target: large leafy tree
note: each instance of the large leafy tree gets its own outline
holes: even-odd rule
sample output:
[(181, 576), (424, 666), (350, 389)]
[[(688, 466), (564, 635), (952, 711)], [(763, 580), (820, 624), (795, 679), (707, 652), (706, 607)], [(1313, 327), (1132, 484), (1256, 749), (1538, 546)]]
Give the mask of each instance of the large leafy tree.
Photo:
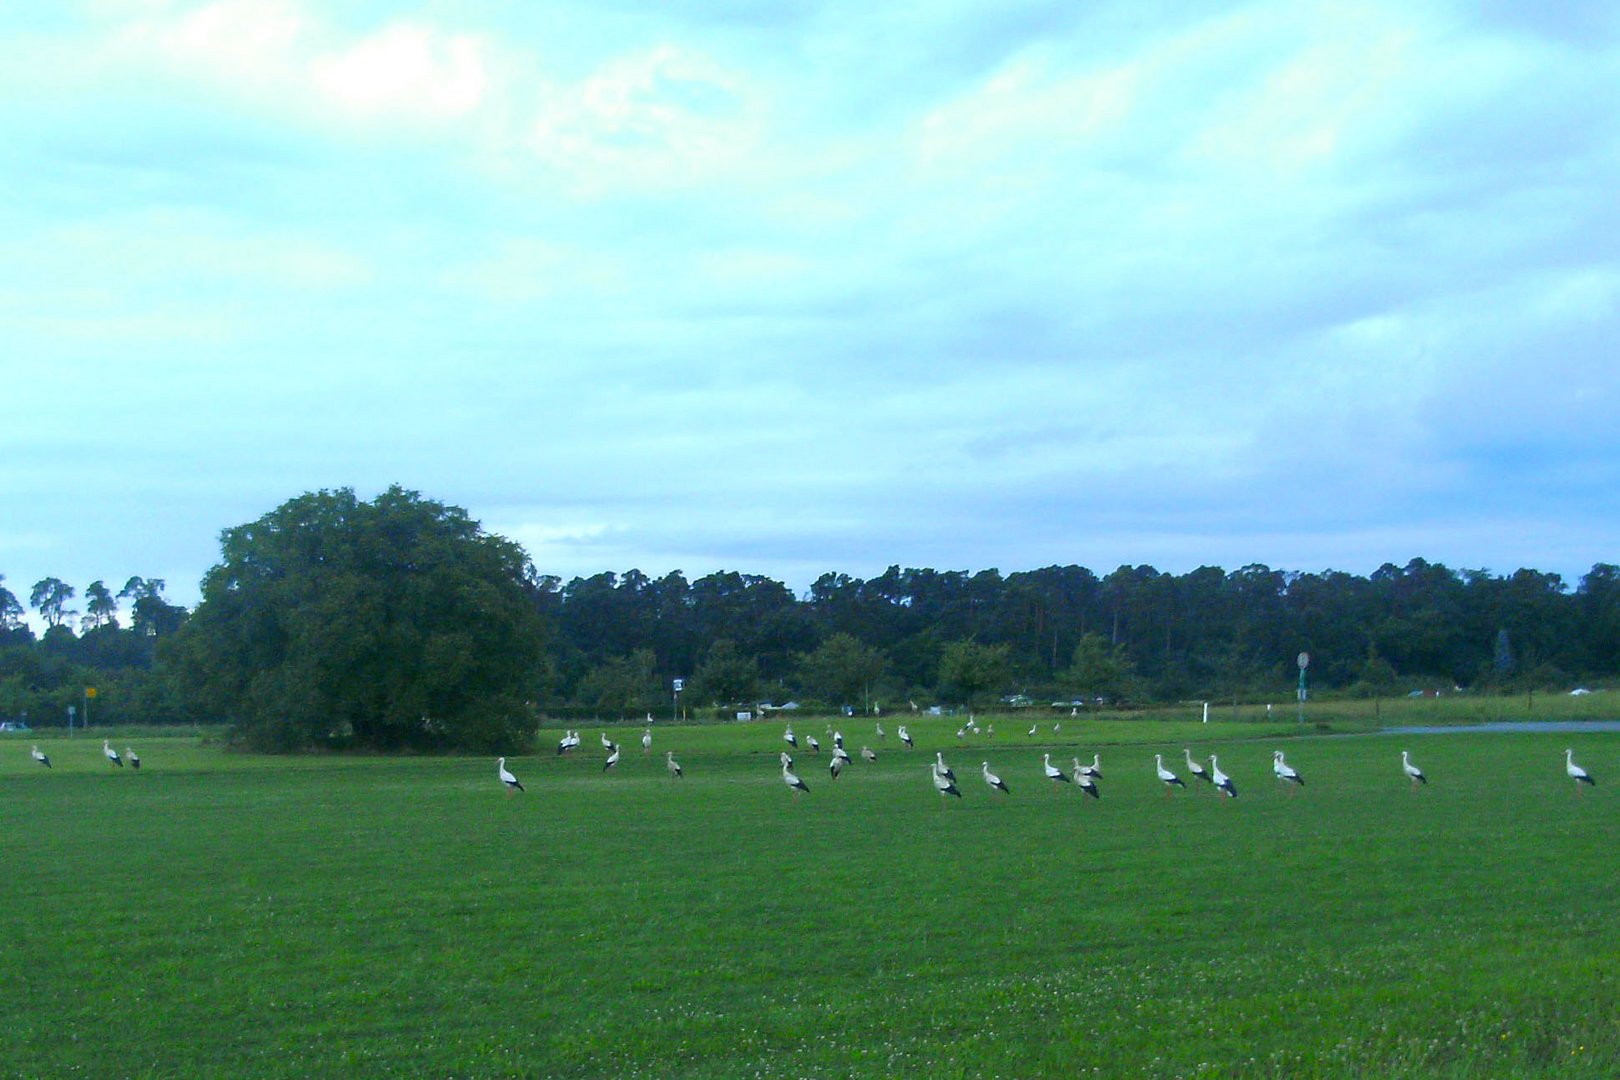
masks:
[(118, 593), (118, 597), (133, 599), (132, 616), (132, 629), (138, 637), (154, 638), (168, 634), (179, 628), (186, 614), (182, 606), (170, 604), (162, 597), (167, 584), (164, 579), (131, 576)]
[(703, 698), (718, 704), (730, 704), (751, 701), (756, 695), (759, 678), (757, 664), (754, 658), (742, 652), (731, 638), (720, 638), (713, 643), (695, 674), (698, 692)]
[(545, 642), (537, 577), (521, 547), (486, 532), (464, 512), (394, 485), (368, 504), (347, 488), (300, 495), (256, 521), (222, 532), (222, 561), (204, 576), (201, 602), (164, 650), (189, 701), (232, 719), (247, 742), (263, 748), (290, 749), (336, 743), (387, 749), (412, 747), (490, 750), (517, 747), (530, 727), (529, 699)]
[(954, 642), (947, 646), (941, 656), (939, 678), (941, 689), (973, 707), (985, 704), (1001, 692), (1010, 678), (1009, 649), (1005, 644), (985, 645), (970, 640)]
[(89, 630), (106, 625), (116, 627), (117, 600), (102, 580), (95, 580), (86, 589), (86, 613), (82, 623), (82, 629)]
[(887, 661), (882, 651), (865, 645), (849, 634), (835, 632), (815, 649), (799, 658), (800, 679), (805, 688), (828, 703), (838, 705), (866, 704), (870, 694), (870, 687), (883, 673)]
[(25, 610), (14, 594), (4, 587), (4, 575), (0, 575), (0, 630), (8, 631), (20, 628), (23, 624)]
[(47, 577), (35, 583), (30, 594), (30, 604), (45, 620), (50, 629), (67, 622), (77, 612), (65, 606), (77, 593), (70, 585), (55, 577)]

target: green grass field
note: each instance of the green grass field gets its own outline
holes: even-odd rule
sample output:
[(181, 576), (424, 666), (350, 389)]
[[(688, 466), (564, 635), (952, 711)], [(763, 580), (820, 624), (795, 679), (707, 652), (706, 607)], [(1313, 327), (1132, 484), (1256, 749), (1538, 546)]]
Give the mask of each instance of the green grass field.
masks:
[[(484, 758), (263, 757), (226, 752), (190, 737), (130, 738), (146, 762), (140, 773), (110, 768), (93, 737), (1, 740), (0, 1074), (20, 1076), (692, 1076), (1612, 1077), (1620, 1074), (1619, 734), (1300, 737), (1296, 724), (1062, 720), (1060, 733), (1011, 717), (963, 747), (949, 718), (913, 723), (917, 751), (874, 739), (870, 721), (845, 721), (855, 761), (836, 783), (827, 779), (825, 719), (798, 723), (823, 739), (823, 755), (796, 754), (811, 794), (795, 799), (779, 778), (780, 724), (654, 728), (654, 754), (642, 756), (639, 726), (617, 729), (625, 760), (605, 776), (596, 727), (568, 759), (546, 752), (508, 762), (529, 790), (509, 796)], [(1218, 752), (1242, 797), (1160, 790), (1151, 755), (1182, 771), (1181, 747)], [(1041, 778), (1045, 750), (1063, 763), (1101, 751), (1103, 799), (1094, 803)], [(945, 751), (966, 797), (943, 803), (925, 767), (936, 748)], [(1290, 794), (1270, 777), (1270, 752), (1283, 746), (1308, 783)], [(1562, 771), (1565, 745), (1600, 781), (1579, 799)], [(1404, 747), (1433, 780), (1414, 793), (1398, 769)], [(1011, 796), (994, 796), (977, 776), (984, 759), (1011, 784)], [(662, 750), (675, 749), (687, 779), (667, 779)], [(49, 772), (28, 759), (30, 741), (52, 755)], [(863, 742), (881, 751), (874, 766), (858, 760)]]

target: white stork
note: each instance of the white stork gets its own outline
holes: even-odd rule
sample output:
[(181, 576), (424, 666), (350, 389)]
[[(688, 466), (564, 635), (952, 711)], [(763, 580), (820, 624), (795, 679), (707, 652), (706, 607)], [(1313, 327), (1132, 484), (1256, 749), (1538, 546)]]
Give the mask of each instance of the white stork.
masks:
[(50, 760), (48, 756), (39, 750), (36, 744), (31, 748), (31, 757), (41, 765), (47, 768), (51, 768)]
[(819, 754), (820, 750), (820, 742), (813, 734), (805, 736), (809, 750), (814, 754)]
[(942, 752), (936, 752), (936, 762), (939, 773), (950, 781), (954, 783), (956, 779), (954, 772), (944, 763)]
[(609, 743), (610, 751), (604, 763), (602, 771), (606, 772), (617, 764), (620, 758), (620, 749), (617, 744)]
[(868, 747), (863, 745), (861, 755), (864, 760), (869, 763), (875, 763), (878, 755)]
[(1595, 781), (1584, 768), (1573, 761), (1571, 749), (1566, 749), (1566, 775), (1575, 782), (1577, 794), (1579, 795), (1582, 785), (1595, 786)]
[(1044, 753), (1043, 758), (1043, 764), (1045, 776), (1055, 783), (1067, 783), (1071, 782), (1070, 778), (1059, 768), (1050, 763), (1050, 753)]
[(790, 725), (785, 730), (783, 736), (783, 740), (796, 749), (798, 745), (796, 737)]
[(834, 730), (832, 735), (835, 747), (842, 752), (844, 748), (843, 736), (840, 730)]
[(953, 796), (961, 799), (961, 793), (952, 779), (942, 774), (939, 769), (937, 764), (930, 764), (932, 774), (933, 784), (942, 797)]
[(835, 780), (837, 779), (849, 758), (841, 753), (835, 753), (830, 760), (829, 767), (830, 777)]
[(1283, 781), (1299, 787), (1304, 786), (1304, 781), (1299, 772), (1285, 761), (1283, 750), (1274, 751), (1273, 769), (1278, 781)]
[(1185, 788), (1186, 784), (1175, 773), (1164, 766), (1162, 760), (1162, 754), (1155, 754), (1157, 777), (1164, 783), (1166, 795), (1170, 794), (1173, 787), (1180, 787)]
[(875, 724), (875, 732), (877, 737), (881, 740), (886, 740), (886, 732), (881, 723), (880, 722)]
[(672, 749), (666, 752), (666, 766), (672, 778), (680, 780), (683, 776), (683, 772), (679, 763), (675, 761)]
[(611, 751), (615, 745), (612, 740), (610, 740), (604, 732), (600, 732), (599, 735), (603, 748)]
[(1427, 783), (1426, 777), (1419, 767), (1410, 762), (1408, 751), (1404, 750), (1401, 753), (1403, 772), (1412, 782), (1414, 788), (1418, 785)]
[(1082, 766), (1082, 770), (1086, 775), (1095, 779), (1100, 779), (1103, 775), (1100, 768), (1100, 754), (1094, 753), (1093, 762), (1088, 766)]
[(138, 771), (141, 766), (141, 760), (134, 750), (130, 747), (126, 746), (125, 757), (131, 768)]
[(1094, 778), (1083, 769), (1076, 760), (1073, 776), (1073, 781), (1083, 794), (1088, 795), (1093, 798), (1100, 798), (1100, 792)]
[(846, 750), (840, 746), (834, 747), (833, 760), (846, 765), (850, 763), (852, 759)]
[(565, 733), (563, 737), (559, 739), (556, 745), (556, 753), (559, 757), (572, 747), (572, 731), (565, 728)]
[(652, 736), (650, 728), (646, 728), (641, 738), (641, 742), (644, 754), (650, 753), (652, 742)]
[(1006, 793), (1010, 793), (1008, 787), (1000, 777), (989, 770), (988, 762), (982, 762), (982, 774), (985, 781), (991, 788)]
[(109, 741), (104, 740), (104, 754), (113, 765), (119, 767), (123, 767), (123, 762), (118, 752), (111, 747)]
[(1037, 732), (1038, 724), (1032, 724), (1031, 728), (1028, 730), (1027, 735), (1030, 737), (1034, 737)]
[(1189, 773), (1197, 780), (1211, 782), (1210, 774), (1202, 764), (1194, 761), (1190, 755), (1190, 749), (1184, 747), (1184, 754)]
[(1230, 777), (1221, 770), (1218, 765), (1218, 756), (1212, 753), (1210, 764), (1213, 775), (1212, 781), (1218, 791), (1229, 798), (1237, 798), (1237, 791)]
[(789, 767), (785, 763), (782, 767), (782, 776), (783, 780), (795, 793), (802, 792), (808, 793), (809, 788), (801, 779), (791, 772)]
[(521, 792), (525, 790), (521, 782), (506, 767), (506, 759), (502, 756), (498, 761), (498, 777), (505, 786), (509, 793), (514, 790)]
[(794, 761), (793, 757), (786, 751), (780, 751), (779, 756), (780, 764), (785, 768), (792, 768)]
[(906, 745), (908, 749), (914, 748), (914, 742), (907, 729), (906, 725), (901, 724), (898, 728), (898, 734), (901, 741)]

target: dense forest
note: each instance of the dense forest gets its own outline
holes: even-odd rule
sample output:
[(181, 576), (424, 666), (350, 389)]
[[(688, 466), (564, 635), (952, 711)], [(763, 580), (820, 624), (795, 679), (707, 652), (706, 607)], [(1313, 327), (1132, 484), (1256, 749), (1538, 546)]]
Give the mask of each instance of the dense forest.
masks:
[[(26, 608), (0, 577), (0, 717), (39, 726), (67, 724), (70, 710), (104, 723), (208, 722), (303, 712), (307, 739), (340, 711), (348, 731), (365, 731), (375, 715), (400, 714), (414, 736), (372, 728), (386, 745), (408, 744), (484, 707), (466, 688), (487, 676), (527, 718), (670, 716), (673, 679), (683, 679), (682, 712), (707, 718), (756, 701), (838, 708), (986, 705), (1002, 700), (1134, 703), (1196, 699), (1286, 700), (1292, 693), (1297, 653), (1310, 652), (1312, 691), (1384, 695), (1436, 688), (1561, 688), (1620, 677), (1620, 566), (1599, 563), (1572, 587), (1557, 575), (1524, 569), (1503, 576), (1415, 560), (1370, 574), (1289, 572), (1260, 565), (1174, 573), (1125, 565), (1103, 576), (1073, 564), (1005, 574), (893, 567), (871, 579), (825, 573), (802, 595), (768, 577), (737, 572), (651, 577), (637, 570), (564, 580), (537, 572), (515, 545), (484, 533), (462, 513), (395, 488), (367, 505), (346, 491), (303, 496), (256, 523), (225, 531), (225, 558), (205, 582), (204, 599), (193, 612), (166, 601), (163, 581), (131, 577), (116, 594), (98, 580), (82, 593), (55, 577), (33, 584)], [(476, 552), (476, 571), (455, 570), (466, 551)], [(47, 628), (38, 637), (25, 619), (29, 607)], [(427, 689), (403, 674), (437, 672)]]

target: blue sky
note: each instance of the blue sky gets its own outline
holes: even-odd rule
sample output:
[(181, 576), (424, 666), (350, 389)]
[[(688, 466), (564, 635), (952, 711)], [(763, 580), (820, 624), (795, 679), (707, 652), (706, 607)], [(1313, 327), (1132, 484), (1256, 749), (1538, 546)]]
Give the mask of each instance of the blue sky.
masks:
[(1595, 562), (1620, 560), (1620, 379), (1614, 372), (1620, 317), (1620, 18), (1610, 4), (1035, 2), (314, 3), (309, 0), (89, 0), (0, 8), (0, 391), (0, 574), (23, 599), (33, 581), (165, 577), (172, 600), (193, 603), (220, 533), (308, 490), (351, 485), (366, 498), (394, 481), (457, 506), (525, 546), (543, 573), (741, 569), (803, 586), (828, 569), (866, 577), (891, 564), (1009, 572), (1056, 563), (1339, 569), (1361, 574), (1415, 557), (1502, 573), (1527, 565), (1575, 579)]

